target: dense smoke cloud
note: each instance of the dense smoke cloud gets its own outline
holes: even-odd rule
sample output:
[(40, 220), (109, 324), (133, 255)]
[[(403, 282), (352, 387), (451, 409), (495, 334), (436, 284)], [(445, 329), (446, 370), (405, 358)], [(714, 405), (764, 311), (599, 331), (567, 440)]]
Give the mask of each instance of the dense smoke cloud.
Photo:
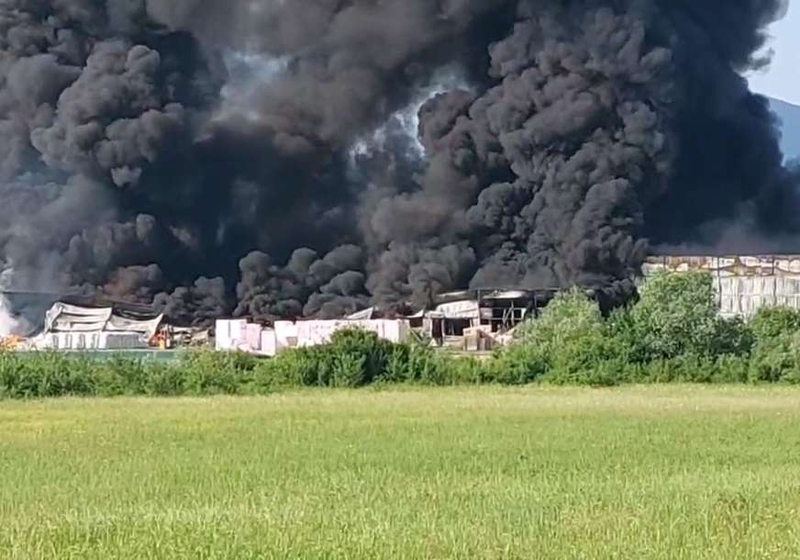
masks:
[(778, 0), (679, 2), (672, 0), (319, 0), (222, 2), (213, 0), (9, 0), (0, 9), (0, 259), (12, 289), (92, 293), (139, 302), (154, 302), (177, 321), (199, 325), (225, 313), (263, 317), (338, 316), (375, 304), (388, 308), (424, 305), (442, 291), (466, 287), (551, 288), (578, 284), (618, 291), (653, 247), (690, 245), (706, 251), (737, 251), (737, 238), (790, 249), (797, 229), (797, 173), (783, 167), (772, 115), (764, 99), (749, 92), (739, 72), (764, 63), (755, 56), (764, 42), (764, 27), (786, 7)]

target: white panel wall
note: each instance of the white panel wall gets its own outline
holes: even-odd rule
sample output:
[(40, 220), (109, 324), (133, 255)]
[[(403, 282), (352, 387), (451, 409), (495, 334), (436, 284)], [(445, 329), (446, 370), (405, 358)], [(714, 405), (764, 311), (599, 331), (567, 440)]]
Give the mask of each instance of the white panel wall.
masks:
[(737, 316), (750, 317), (759, 309), (766, 306), (787, 306), (800, 310), (800, 255), (766, 255), (762, 256), (739, 256), (717, 257), (687, 256), (665, 256), (648, 258), (643, 268), (645, 277), (659, 271), (670, 271), (678, 273), (693, 270), (705, 271), (711, 274), (718, 294), (721, 314), (728, 317)]
[(40, 349), (57, 350), (115, 350), (144, 349), (149, 347), (145, 337), (137, 333), (108, 333), (104, 332), (88, 333), (75, 332), (77, 333), (48, 333), (36, 342), (35, 346)]
[(769, 306), (787, 306), (800, 309), (800, 276), (734, 276), (715, 279), (715, 284), (719, 293), (721, 313), (725, 316), (738, 316), (749, 317), (755, 314), (759, 308)]
[(275, 322), (276, 346), (278, 351), (286, 348), (316, 346), (328, 343), (335, 332), (349, 328), (359, 328), (375, 333), (380, 337), (396, 343), (402, 342), (409, 333), (410, 329), (408, 321), (402, 320), (358, 320), (316, 321), (312, 320), (294, 323), (286, 321)]
[(247, 320), (217, 320), (215, 324), (215, 346), (218, 351), (229, 351), (236, 350), (247, 343)]

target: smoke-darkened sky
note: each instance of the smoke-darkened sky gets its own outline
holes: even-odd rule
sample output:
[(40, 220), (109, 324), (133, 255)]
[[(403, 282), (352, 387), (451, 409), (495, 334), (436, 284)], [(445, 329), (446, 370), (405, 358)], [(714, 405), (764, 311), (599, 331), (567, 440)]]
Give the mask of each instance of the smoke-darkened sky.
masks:
[(781, 0), (316, 0), (227, 2), (207, 0), (7, 0), (0, 8), (0, 255), (8, 284), (28, 289), (91, 292), (137, 301), (154, 301), (178, 321), (201, 323), (226, 312), (263, 317), (334, 316), (373, 304), (392, 309), (408, 301), (421, 306), (442, 290), (464, 287), (556, 287), (577, 284), (615, 289), (635, 273), (648, 249), (690, 247), (713, 251), (793, 248), (797, 230), (797, 173), (783, 167), (773, 120), (765, 99), (750, 92), (743, 74), (761, 65), (766, 26), (784, 12)]

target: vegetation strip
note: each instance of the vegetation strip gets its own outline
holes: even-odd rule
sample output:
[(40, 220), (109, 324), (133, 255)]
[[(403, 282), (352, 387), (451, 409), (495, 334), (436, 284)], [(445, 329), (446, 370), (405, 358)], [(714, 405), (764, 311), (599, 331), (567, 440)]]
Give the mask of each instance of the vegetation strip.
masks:
[(786, 308), (763, 308), (749, 321), (719, 317), (711, 276), (701, 273), (657, 275), (645, 284), (639, 301), (604, 318), (595, 303), (577, 290), (560, 294), (538, 319), (522, 326), (515, 342), (486, 360), (437, 352), (423, 341), (393, 344), (370, 333), (354, 330), (338, 332), (329, 345), (285, 351), (273, 360), (238, 354), (188, 351), (173, 362), (122, 356), (101, 360), (79, 354), (0, 353), (0, 398), (30, 398), (72, 395), (162, 395), (263, 394), (294, 387), (361, 387), (374, 384), (415, 384), (436, 385), (545, 383), (606, 386), (628, 383), (678, 382), (721, 383), (800, 383), (800, 311)]

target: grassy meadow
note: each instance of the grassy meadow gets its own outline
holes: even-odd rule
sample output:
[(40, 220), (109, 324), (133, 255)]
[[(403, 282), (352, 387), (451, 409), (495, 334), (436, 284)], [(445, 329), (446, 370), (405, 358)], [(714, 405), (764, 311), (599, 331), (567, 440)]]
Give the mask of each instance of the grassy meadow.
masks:
[(0, 558), (150, 559), (347, 558), (700, 558), (800, 558), (800, 391), (789, 388), (650, 386), (595, 390), (567, 388), (476, 388), (310, 391), (264, 397), (72, 399), (0, 403)]

